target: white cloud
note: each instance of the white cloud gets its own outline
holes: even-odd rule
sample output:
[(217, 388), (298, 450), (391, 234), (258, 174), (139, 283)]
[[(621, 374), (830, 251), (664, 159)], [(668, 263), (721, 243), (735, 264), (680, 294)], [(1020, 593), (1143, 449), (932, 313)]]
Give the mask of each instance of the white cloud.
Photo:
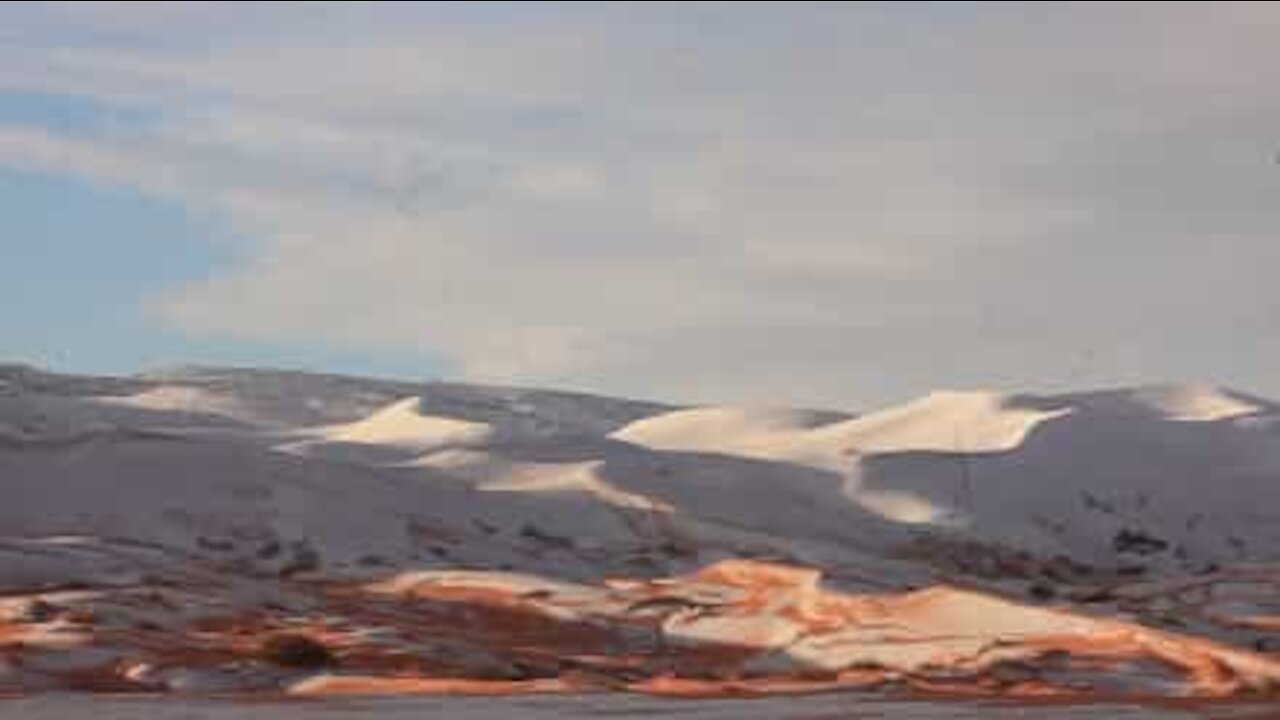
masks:
[[(126, 183), (221, 212), (258, 243), (241, 265), (154, 301), (157, 314), (173, 325), (213, 336), (283, 339), (444, 354), (469, 378), (572, 386), (644, 395), (843, 404), (877, 400), (937, 384), (1122, 382), (1137, 376), (1215, 375), (1280, 390), (1280, 376), (1237, 354), (1187, 354), (1182, 333), (1225, 338), (1223, 329), (1280, 302), (1257, 263), (1273, 260), (1280, 176), (1266, 161), (1280, 132), (1280, 93), (1268, 69), (1280, 66), (1272, 7), (907, 6), (699, 7), (691, 10), (614, 6), (481, 10), (259, 7), (249, 16), (216, 5), (155, 15), (143, 6), (8, 18), (41, 39), (0, 48), (1, 86), (85, 95), (148, 110), (149, 121), (68, 138), (37, 129), (0, 128), (0, 161)], [(1233, 245), (1231, 256), (1199, 256), (1212, 243)], [(1245, 343), (1256, 356), (1279, 348), (1260, 338)], [(107, 40), (68, 45), (96, 28)]]

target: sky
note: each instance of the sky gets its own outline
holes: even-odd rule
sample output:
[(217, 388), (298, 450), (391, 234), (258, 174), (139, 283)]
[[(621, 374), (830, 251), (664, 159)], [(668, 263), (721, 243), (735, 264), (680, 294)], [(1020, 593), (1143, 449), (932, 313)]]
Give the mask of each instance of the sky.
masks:
[(159, 3), (0, 4), (0, 358), (77, 372), (125, 373), (187, 363), (250, 365), (545, 386), (678, 401), (863, 408), (946, 388), (1050, 391), (1164, 382), (1210, 382), (1280, 398), (1280, 6), (1267, 4), (677, 3)]

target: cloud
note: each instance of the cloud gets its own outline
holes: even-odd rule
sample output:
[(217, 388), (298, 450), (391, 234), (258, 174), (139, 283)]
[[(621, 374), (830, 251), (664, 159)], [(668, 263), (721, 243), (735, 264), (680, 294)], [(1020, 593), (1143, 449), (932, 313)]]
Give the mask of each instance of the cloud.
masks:
[(239, 265), (150, 302), (162, 322), (210, 337), (274, 339), (446, 356), (469, 379), (561, 385), (648, 396), (828, 404), (869, 403), (942, 384), (1076, 384), (1211, 374), (1280, 391), (1280, 376), (1237, 352), (1186, 353), (1187, 337), (1210, 337), (1259, 357), (1280, 348), (1265, 336), (1233, 337), (1223, 327), (1266, 327), (1269, 308), (1280, 307), (1272, 279), (1280, 174), (1269, 162), (1280, 127), (1280, 93), (1268, 69), (1280, 66), (1276, 9), (1265, 5), (1161, 6), (782, 6), (512, 6), (454, 11), (441, 6), (180, 6), (157, 13), (127, 4), (112, 9), (0, 10), (27, 40), (0, 45), (0, 87), (79, 95), (144, 111), (145, 122), (109, 125), (74, 137), (37, 127), (0, 127), (0, 162), (128, 184), (219, 213), (252, 242)]

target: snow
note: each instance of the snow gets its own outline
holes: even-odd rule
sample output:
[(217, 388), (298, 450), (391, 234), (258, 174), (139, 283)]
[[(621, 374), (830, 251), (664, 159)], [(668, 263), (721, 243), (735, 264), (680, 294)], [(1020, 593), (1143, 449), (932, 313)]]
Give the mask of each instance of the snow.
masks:
[(1280, 434), (1274, 405), (1237, 392), (1205, 386), (1158, 386), (1053, 396), (1011, 395), (988, 391), (938, 392), (907, 404), (816, 427), (780, 419), (779, 415), (752, 416), (714, 411), (683, 411), (646, 419), (615, 433), (615, 437), (658, 449), (699, 450), (786, 462), (839, 475), (845, 500), (895, 523), (943, 530), (1045, 553), (1063, 553), (1095, 564), (1117, 560), (1111, 540), (1125, 529), (1144, 532), (1167, 544), (1167, 551), (1149, 561), (1166, 562), (1177, 553), (1185, 565), (1275, 557), (1280, 549), (1280, 511), (1275, 511), (1280, 471)]
[[(25, 503), (0, 510), (13, 532), (38, 535), (84, 528), (109, 537), (139, 532), (150, 540), (193, 545), (200, 532), (316, 542), (324, 557), (396, 550), (368, 528), (377, 516), (408, 519), (423, 507), (423, 523), (467, 526), (471, 520), (519, 525), (522, 516), (552, 535), (644, 545), (655, 538), (617, 527), (619, 509), (633, 513), (625, 523), (662, 521), (668, 531), (683, 535), (736, 530), (775, 539), (779, 552), (806, 545), (856, 546), (874, 553), (923, 531), (1073, 558), (1089, 564), (1201, 565), (1275, 558), (1280, 552), (1280, 513), (1275, 478), (1280, 471), (1280, 431), (1272, 405), (1235, 392), (1204, 386), (1142, 388), (1055, 396), (1010, 395), (987, 391), (935, 393), (904, 405), (852, 417), (833, 412), (715, 408), (678, 409), (554, 393), (275, 374), (265, 371), (191, 371), (132, 381), (134, 393), (75, 395), (95, 382), (40, 377), (40, 390), (0, 398), (0, 436), (9, 447), (0, 464)], [(1124, 532), (1151, 538), (1159, 550), (1148, 555), (1116, 549), (1115, 539)], [(309, 424), (312, 419), (341, 417), (344, 422)], [(319, 517), (340, 505), (343, 517)], [(619, 424), (630, 412), (644, 416)]]
[[(369, 596), (466, 592), (545, 596), (527, 607), (560, 622), (638, 623), (619, 603), (637, 588), (665, 588), (692, 602), (761, 592), (741, 613), (686, 613), (660, 617), (667, 641), (699, 647), (733, 640), (772, 653), (752, 667), (840, 667), (871, 661), (907, 672), (975, 652), (1007, 638), (1103, 631), (1090, 613), (1164, 622), (1244, 648), (1265, 639), (1278, 610), (1270, 595), (1280, 587), (1280, 410), (1267, 400), (1209, 385), (1155, 386), (1053, 395), (950, 390), (868, 413), (770, 408), (682, 407), (553, 391), (381, 380), (278, 371), (195, 368), (130, 378), (82, 378), (5, 366), (0, 371), (0, 481), (12, 502), (0, 503), (0, 590), (26, 600), (61, 589), (88, 587), (102, 595), (71, 601), (111, 610), (128, 587), (165, 583), (235, 588), (217, 600), (232, 608), (285, 591), (287, 583), (351, 583)], [(829, 602), (819, 578), (846, 591), (893, 593), (891, 621), (927, 639), (915, 645), (872, 629), (838, 613), (841, 630), (817, 633), (800, 617)], [(792, 571), (751, 570), (745, 590), (716, 561), (756, 557)], [(1060, 610), (1045, 609), (1025, 598), (1035, 582), (1060, 588)], [(1112, 596), (1077, 613), (1067, 596)], [(1209, 651), (1178, 642), (1168, 646), (1197, 658)], [(1193, 598), (1193, 580), (1210, 588)]]

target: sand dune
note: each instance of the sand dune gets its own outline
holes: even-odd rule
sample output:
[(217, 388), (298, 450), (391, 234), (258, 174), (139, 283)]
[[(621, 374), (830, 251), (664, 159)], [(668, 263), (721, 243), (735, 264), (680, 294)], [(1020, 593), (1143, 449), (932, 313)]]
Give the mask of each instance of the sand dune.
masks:
[[(688, 408), (546, 391), (413, 383), (279, 372), (200, 369), (133, 378), (78, 378), (9, 368), (0, 374), (0, 481), (12, 502), (0, 504), (0, 647), (7, 661), (0, 692), (72, 687), (290, 689), (300, 693), (524, 691), (487, 681), (523, 673), (531, 691), (567, 691), (604, 685), (644, 692), (728, 693), (895, 683), (919, 692), (1052, 693), (1117, 686), (1129, 693), (1223, 695), (1269, 688), (1280, 643), (1280, 426), (1275, 404), (1243, 393), (1206, 386), (1158, 386), (1056, 395), (950, 391), (864, 414), (776, 409)], [(248, 664), (247, 636), (299, 626), (335, 642), (342, 661), (336, 679)], [(448, 644), (370, 640), (382, 633), (413, 636), (418, 622), (388, 599), (415, 597)], [(490, 630), (460, 627), (448, 607), (489, 618)], [(494, 661), (519, 644), (523, 670)], [(604, 647), (628, 648), (613, 662)]]
[(422, 414), (422, 401), (418, 398), (408, 398), (384, 408), (365, 418), (350, 424), (336, 426), (322, 430), (322, 437), (330, 441), (392, 446), (420, 451), (447, 447), (472, 445), (482, 442), (494, 431), (488, 424)]
[(757, 409), (726, 407), (710, 407), (679, 410), (639, 420), (613, 433), (612, 438), (658, 450), (674, 450), (714, 452), (751, 457), (769, 458), (783, 453), (793, 447), (813, 429), (848, 417), (837, 413), (781, 409)]
[(838, 446), (841, 452), (862, 454), (921, 451), (980, 453), (1007, 451), (1018, 447), (1038, 425), (1072, 412), (1070, 407), (1039, 407), (1018, 402), (1018, 398), (987, 391), (957, 392), (936, 392), (899, 407), (883, 410), (816, 431), (806, 440), (809, 451)]

